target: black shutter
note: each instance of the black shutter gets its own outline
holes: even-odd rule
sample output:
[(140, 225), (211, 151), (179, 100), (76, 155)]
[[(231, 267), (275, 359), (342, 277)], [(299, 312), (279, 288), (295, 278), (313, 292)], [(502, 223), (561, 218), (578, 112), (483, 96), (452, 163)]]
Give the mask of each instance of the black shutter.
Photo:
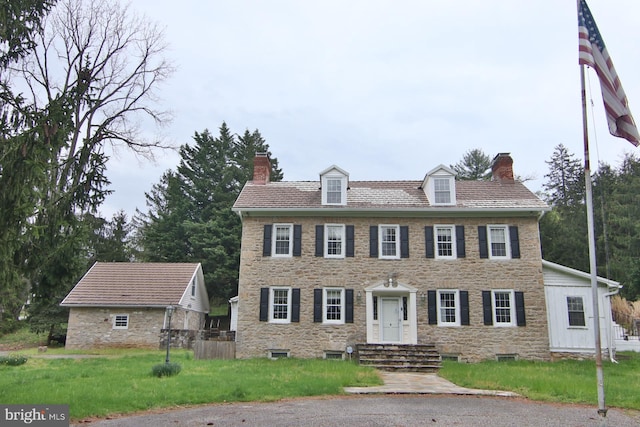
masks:
[(525, 308), (524, 301), (524, 296), (523, 292), (515, 292), (516, 315), (517, 323), (518, 326), (526, 326)]
[(265, 224), (264, 226), (263, 243), (263, 256), (271, 256), (271, 248), (272, 244), (271, 240), (272, 234), (272, 224)]
[(401, 258), (409, 258), (409, 227), (407, 226), (400, 226), (400, 248)]
[(354, 323), (354, 289), (346, 289), (345, 292), (345, 323)]
[(465, 240), (464, 225), (458, 225), (455, 227), (456, 239), (456, 247), (457, 255), (456, 253), (457, 258), (465, 258), (466, 254), (465, 245)]
[(509, 229), (510, 240), (511, 252), (511, 257), (514, 258), (520, 258), (519, 235), (517, 226), (510, 226)]
[(479, 250), (480, 258), (489, 258), (488, 251), (487, 230), (486, 226), (478, 226), (478, 234)]
[(269, 288), (260, 288), (260, 297), (259, 320), (261, 321), (268, 321), (269, 297)]
[(300, 320), (300, 290), (299, 288), (296, 288), (292, 289), (292, 295), (291, 322), (299, 322)]
[(316, 225), (315, 230), (316, 230), (315, 243), (315, 256), (318, 257), (322, 257), (324, 254), (324, 225)]
[(433, 226), (425, 226), (425, 250), (426, 258), (435, 258), (434, 239), (434, 230)]
[(314, 322), (317, 323), (321, 323), (322, 321), (322, 297), (323, 293), (322, 289), (314, 289)]
[(427, 291), (428, 305), (428, 322), (430, 325), (437, 324), (437, 310), (436, 291), (432, 290)]
[(483, 307), (484, 325), (492, 325), (493, 323), (492, 302), (491, 291), (482, 291)]
[(352, 225), (347, 225), (346, 228), (346, 257), (354, 257), (355, 249), (355, 245), (354, 226)]
[(460, 321), (461, 325), (470, 325), (469, 308), (469, 302), (468, 291), (459, 291), (460, 299), (460, 317), (461, 317)]
[(293, 256), (297, 256), (297, 257), (301, 256), (301, 230), (302, 226), (300, 225), (294, 225), (293, 228), (293, 239), (294, 237), (293, 244)]
[(379, 257), (378, 256), (378, 226), (370, 226), (370, 257), (375, 258)]

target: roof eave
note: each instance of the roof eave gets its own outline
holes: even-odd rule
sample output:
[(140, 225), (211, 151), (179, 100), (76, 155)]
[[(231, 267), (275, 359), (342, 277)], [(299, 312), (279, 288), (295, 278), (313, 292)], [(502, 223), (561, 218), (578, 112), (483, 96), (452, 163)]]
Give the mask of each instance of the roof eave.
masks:
[(447, 215), (454, 215), (458, 217), (467, 216), (471, 217), (494, 216), (538, 216), (544, 212), (549, 211), (551, 207), (521, 207), (499, 208), (471, 208), (449, 207), (407, 208), (326, 208), (238, 208), (234, 207), (232, 210), (242, 217), (255, 217), (275, 215), (315, 216), (319, 215), (328, 216), (334, 215), (339, 216), (349, 215), (350, 216), (361, 216), (368, 217), (372, 216), (421, 217), (431, 217)]

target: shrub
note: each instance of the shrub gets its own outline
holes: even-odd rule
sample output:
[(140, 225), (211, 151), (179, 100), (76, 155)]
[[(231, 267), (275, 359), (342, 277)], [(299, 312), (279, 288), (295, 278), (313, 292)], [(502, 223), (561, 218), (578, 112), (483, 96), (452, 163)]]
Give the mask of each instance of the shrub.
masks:
[(152, 369), (152, 374), (157, 377), (170, 376), (177, 375), (181, 370), (181, 365), (177, 363), (169, 362), (171, 363), (166, 363), (154, 365)]
[(5, 356), (0, 356), (0, 365), (17, 366), (21, 365), (27, 362), (28, 358), (26, 356), (22, 355), (7, 355)]

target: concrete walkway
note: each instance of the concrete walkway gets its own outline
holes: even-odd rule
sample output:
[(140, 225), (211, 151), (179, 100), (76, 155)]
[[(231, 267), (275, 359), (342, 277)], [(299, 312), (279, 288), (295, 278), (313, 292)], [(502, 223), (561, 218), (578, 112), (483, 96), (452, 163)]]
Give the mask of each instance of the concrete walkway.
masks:
[(472, 389), (460, 387), (441, 377), (434, 373), (396, 372), (392, 372), (380, 371), (380, 375), (384, 382), (382, 386), (360, 387), (344, 387), (345, 392), (352, 394), (444, 394), (467, 395), (482, 395), (506, 397), (520, 397), (516, 393), (505, 391)]

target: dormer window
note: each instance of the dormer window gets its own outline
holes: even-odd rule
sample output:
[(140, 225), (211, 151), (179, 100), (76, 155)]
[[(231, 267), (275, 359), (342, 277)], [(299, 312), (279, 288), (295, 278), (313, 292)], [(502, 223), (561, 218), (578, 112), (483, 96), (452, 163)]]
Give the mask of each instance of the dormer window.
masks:
[(451, 179), (447, 177), (448, 178), (434, 178), (434, 186), (435, 204), (451, 204)]
[(346, 195), (348, 184), (348, 174), (344, 171), (336, 166), (333, 166), (320, 173), (321, 178), (322, 200), (322, 205), (346, 205)]
[(442, 164), (428, 173), (424, 179), (422, 187), (429, 200), (430, 204), (435, 206), (440, 205), (456, 205), (455, 188), (455, 172)]

